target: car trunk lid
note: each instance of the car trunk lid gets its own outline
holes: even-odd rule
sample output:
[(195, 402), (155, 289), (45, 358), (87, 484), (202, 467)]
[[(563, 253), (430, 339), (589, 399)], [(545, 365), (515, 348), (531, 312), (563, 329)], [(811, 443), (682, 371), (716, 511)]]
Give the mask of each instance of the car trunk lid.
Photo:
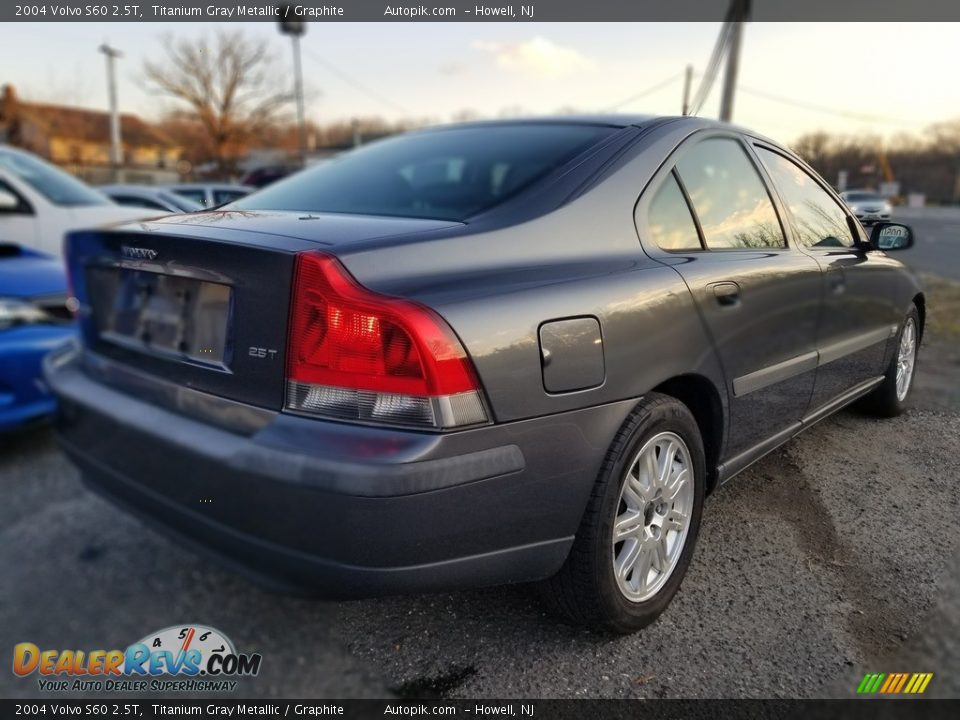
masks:
[(97, 355), (177, 385), (263, 408), (278, 409), (283, 407), (289, 307), (297, 252), (320, 249), (337, 254), (338, 246), (389, 237), (435, 231), (461, 224), (443, 221), (328, 214), (216, 211), (185, 216), (174, 216), (107, 229), (74, 232), (68, 237), (67, 258), (74, 293), (80, 303), (80, 318), (85, 345)]
[(208, 239), (113, 230), (80, 232), (69, 235), (67, 255), (73, 290), (80, 304), (79, 316), (85, 345), (98, 355), (178, 385), (265, 408), (280, 409), (284, 390), (284, 355), (290, 287), (296, 248), (247, 244), (222, 238)]

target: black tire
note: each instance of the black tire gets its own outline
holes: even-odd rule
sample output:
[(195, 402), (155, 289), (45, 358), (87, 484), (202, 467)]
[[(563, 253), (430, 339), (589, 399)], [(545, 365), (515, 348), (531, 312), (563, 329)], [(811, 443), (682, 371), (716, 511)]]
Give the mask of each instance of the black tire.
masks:
[[(907, 313), (897, 333), (892, 357), (881, 384), (863, 399), (860, 404), (861, 408), (873, 415), (880, 417), (894, 417), (904, 412), (910, 404), (910, 393), (916, 374), (916, 361), (918, 354), (921, 335), (921, 329), (918, 310), (914, 304)], [(906, 394), (902, 400), (898, 398), (897, 382), (898, 356), (904, 330), (912, 319), (915, 335), (915, 343), (914, 369), (907, 388)]]
[[(686, 405), (669, 396), (651, 392), (641, 401), (618, 432), (608, 452), (567, 560), (557, 575), (540, 583), (539, 590), (543, 603), (551, 611), (572, 622), (611, 633), (624, 634), (635, 632), (651, 623), (664, 611), (679, 588), (692, 556), (698, 533), (705, 492), (705, 458), (702, 439), (696, 422)], [(662, 432), (673, 432), (686, 443), (693, 476), (693, 501), (685, 543), (671, 573), (656, 594), (648, 600), (630, 601), (618, 587), (613, 568), (613, 524), (619, 510), (627, 466), (647, 441)]]

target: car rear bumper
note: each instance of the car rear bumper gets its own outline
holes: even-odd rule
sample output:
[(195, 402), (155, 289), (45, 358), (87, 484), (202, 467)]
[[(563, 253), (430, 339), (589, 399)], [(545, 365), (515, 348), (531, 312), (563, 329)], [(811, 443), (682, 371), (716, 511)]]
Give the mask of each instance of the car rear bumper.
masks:
[(138, 399), (91, 377), (78, 354), (61, 354), (45, 363), (46, 379), (61, 401), (56, 423), (59, 441), (90, 487), (160, 527), (275, 585), (341, 598), (538, 580), (557, 571), (565, 559), (611, 438), (635, 403), (628, 401), (538, 419), (443, 434), (374, 428), (275, 414), (260, 429), (242, 435)]
[(49, 417), (55, 409), (56, 401), (41, 378), (42, 361), (45, 355), (74, 336), (76, 332), (74, 326), (52, 325), (33, 325), (13, 328), (0, 332), (0, 431), (11, 430)]

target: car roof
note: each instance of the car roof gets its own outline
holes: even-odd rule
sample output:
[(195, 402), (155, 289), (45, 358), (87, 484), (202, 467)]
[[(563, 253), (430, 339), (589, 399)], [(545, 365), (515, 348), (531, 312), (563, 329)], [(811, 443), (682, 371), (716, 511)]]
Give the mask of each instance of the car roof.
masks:
[(0, 143), (0, 152), (27, 156), (34, 155), (28, 151), (6, 144)]
[(183, 183), (181, 184), (174, 184), (163, 186), (167, 189), (175, 192), (179, 189), (191, 189), (196, 190), (217, 189), (240, 190), (245, 190), (252, 191), (257, 188), (240, 184), (230, 183)]
[(422, 130), (439, 130), (468, 127), (488, 127), (522, 125), (603, 125), (622, 128), (646, 124), (651, 121), (659, 118), (653, 115), (598, 113), (596, 114), (580, 114), (545, 116), (527, 116), (511, 118), (473, 120), (464, 122), (455, 122), (440, 124), (422, 128)]
[(690, 127), (691, 131), (706, 129), (725, 130), (747, 136), (793, 154), (781, 143), (748, 128), (713, 119), (696, 116), (639, 114), (604, 113), (580, 114), (545, 116), (532, 116), (502, 119), (480, 120), (431, 126), (410, 132), (429, 132), (468, 127), (487, 127), (525, 125), (593, 125), (617, 128), (646, 127), (666, 122), (681, 123)]
[(108, 185), (98, 186), (98, 189), (104, 192), (124, 192), (150, 194), (150, 195), (163, 193), (166, 189), (162, 187), (144, 185), (128, 184), (112, 184)]

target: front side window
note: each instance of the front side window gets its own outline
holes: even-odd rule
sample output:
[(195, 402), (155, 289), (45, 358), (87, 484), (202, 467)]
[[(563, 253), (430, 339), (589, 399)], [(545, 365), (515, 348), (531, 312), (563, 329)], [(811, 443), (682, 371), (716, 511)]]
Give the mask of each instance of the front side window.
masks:
[(818, 248), (829, 247), (850, 247), (854, 245), (854, 239), (844, 210), (812, 177), (795, 163), (778, 153), (758, 147), (758, 154), (788, 206), (793, 220), (794, 232), (798, 242), (806, 247)]
[(786, 247), (784, 235), (771, 200), (760, 176), (739, 142), (729, 138), (712, 138), (699, 143), (680, 160), (676, 167), (701, 225), (707, 249), (758, 249)]
[(649, 207), (647, 227), (650, 239), (660, 248), (669, 251), (701, 249), (698, 233), (687, 203), (672, 172), (658, 190)]

